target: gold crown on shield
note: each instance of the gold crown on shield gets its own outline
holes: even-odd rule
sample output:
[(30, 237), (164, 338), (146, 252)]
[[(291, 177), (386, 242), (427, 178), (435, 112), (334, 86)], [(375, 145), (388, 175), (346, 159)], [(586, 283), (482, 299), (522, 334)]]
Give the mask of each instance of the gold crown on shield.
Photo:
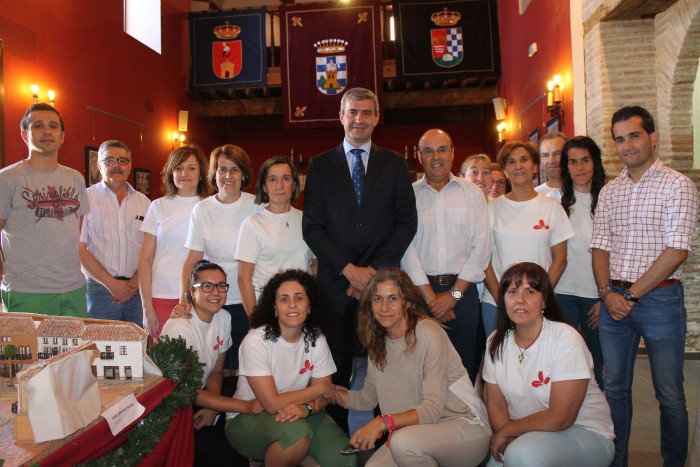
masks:
[(316, 47), (318, 53), (323, 54), (340, 53), (345, 51), (345, 48), (348, 44), (348, 42), (341, 39), (324, 39), (313, 44), (314, 47)]
[(241, 32), (241, 27), (234, 25), (230, 25), (227, 21), (225, 26), (218, 26), (213, 29), (213, 32), (216, 37), (220, 39), (226, 39), (228, 40), (236, 38)]
[(444, 11), (433, 13), (431, 16), (431, 20), (438, 26), (452, 26), (458, 23), (461, 18), (461, 13), (454, 11), (449, 11), (445, 7)]

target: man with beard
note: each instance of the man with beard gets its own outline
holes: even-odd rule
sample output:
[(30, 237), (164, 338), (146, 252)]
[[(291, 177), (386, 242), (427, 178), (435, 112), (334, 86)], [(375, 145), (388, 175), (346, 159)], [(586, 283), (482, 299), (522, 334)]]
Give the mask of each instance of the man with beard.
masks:
[[(342, 96), (339, 117), (346, 133), (342, 144), (313, 158), (310, 163), (307, 176), (302, 227), (304, 239), (318, 259), (318, 283), (330, 303), (331, 315), (331, 329), (327, 340), (338, 371), (333, 377), (333, 383), (348, 387), (352, 369), (352, 361), (357, 351), (356, 324), (357, 302), (369, 281), (380, 267), (391, 265), (398, 266), (403, 255), (416, 232), (417, 222), (415, 200), (405, 159), (399, 153), (374, 145), (371, 141), (372, 133), (379, 120), (379, 106), (377, 97), (371, 90), (353, 87)], [(347, 431), (347, 410), (333, 407), (328, 411), (342, 428)]]
[(131, 155), (127, 146), (119, 140), (109, 140), (101, 144), (98, 151), (98, 161), (103, 181), (88, 188), (87, 192), (92, 210), (85, 218), (80, 237), (80, 257), (82, 268), (86, 275), (88, 316), (92, 318), (131, 321), (143, 327), (142, 305), (138, 289), (137, 271), (143, 236), (140, 228), (151, 201), (144, 195), (135, 190), (127, 181), (131, 168)]

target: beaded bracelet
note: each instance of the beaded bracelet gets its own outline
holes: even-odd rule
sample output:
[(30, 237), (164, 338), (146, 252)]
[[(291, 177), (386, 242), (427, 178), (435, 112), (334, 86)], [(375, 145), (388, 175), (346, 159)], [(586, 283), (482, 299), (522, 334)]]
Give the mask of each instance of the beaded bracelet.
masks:
[(392, 415), (388, 414), (387, 414), (383, 416), (388, 432), (387, 445), (387, 446), (391, 446), (390, 445), (392, 434), (395, 430), (396, 426), (395, 427), (395, 422)]

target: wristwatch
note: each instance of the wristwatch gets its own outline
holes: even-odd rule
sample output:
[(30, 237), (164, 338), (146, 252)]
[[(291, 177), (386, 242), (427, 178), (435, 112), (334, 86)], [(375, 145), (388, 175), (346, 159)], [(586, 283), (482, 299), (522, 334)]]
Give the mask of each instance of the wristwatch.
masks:
[(452, 288), (449, 290), (453, 299), (458, 302), (462, 298), (463, 294), (462, 292), (454, 288)]
[(624, 299), (628, 301), (636, 303), (640, 300), (636, 297), (634, 295), (630, 290), (625, 290), (624, 294), (623, 295)]

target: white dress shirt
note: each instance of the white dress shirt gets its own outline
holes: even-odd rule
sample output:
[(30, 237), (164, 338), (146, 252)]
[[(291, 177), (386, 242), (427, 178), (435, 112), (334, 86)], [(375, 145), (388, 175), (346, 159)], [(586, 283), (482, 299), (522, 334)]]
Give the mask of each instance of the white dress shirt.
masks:
[(104, 181), (87, 188), (91, 209), (84, 219), (79, 242), (86, 243), (89, 251), (109, 274), (115, 277), (120, 276), (130, 278), (137, 272), (143, 238), (143, 233), (140, 228), (150, 205), (150, 200), (144, 195), (134, 189), (131, 185), (127, 184), (127, 195), (120, 204), (115, 193), (108, 188)]
[(482, 281), (491, 256), (491, 251), (487, 205), (481, 190), (473, 184), (450, 174), (450, 180), (439, 192), (429, 185), (424, 177), (413, 183), (418, 215), (418, 229), (401, 262), (401, 267), (408, 273), (415, 285), (424, 285), (429, 283), (426, 275), (457, 274), (460, 279), (473, 283)]

